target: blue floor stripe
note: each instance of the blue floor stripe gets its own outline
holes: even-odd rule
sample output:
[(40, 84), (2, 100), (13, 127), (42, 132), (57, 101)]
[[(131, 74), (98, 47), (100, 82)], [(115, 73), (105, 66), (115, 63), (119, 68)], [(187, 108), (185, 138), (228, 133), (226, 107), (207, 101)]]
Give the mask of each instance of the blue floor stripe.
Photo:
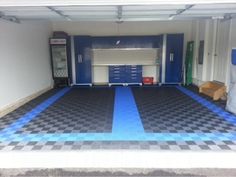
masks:
[(113, 119), (113, 123), (112, 132), (116, 134), (117, 136), (119, 133), (122, 137), (122, 133), (127, 135), (131, 133), (144, 133), (144, 130), (139, 114), (131, 89), (128, 87), (116, 87), (115, 98), (114, 110)]
[(49, 98), (37, 106), (29, 112), (24, 115), (21, 117), (16, 121), (6, 128), (1, 131), (0, 133), (3, 134), (12, 134), (16, 132), (16, 131), (20, 129), (42, 112), (56, 101), (68, 92), (71, 88), (68, 87), (61, 90), (54, 95)]
[(235, 125), (236, 125), (236, 116), (235, 116), (232, 114), (219, 107), (207, 100), (196, 94), (189, 90), (185, 88), (180, 86), (176, 86), (176, 88), (185, 94), (189, 96), (196, 101), (210, 110), (215, 113), (219, 116), (223, 118), (227, 121)]
[(51, 141), (106, 141), (236, 141), (236, 133), (138, 133), (140, 134), (134, 133), (125, 134), (115, 133), (69, 133), (59, 134), (55, 133), (57, 134), (13, 134), (6, 136), (5, 137), (2, 133), (0, 136), (0, 141), (3, 142), (20, 141), (18, 142), (40, 141), (38, 142)]

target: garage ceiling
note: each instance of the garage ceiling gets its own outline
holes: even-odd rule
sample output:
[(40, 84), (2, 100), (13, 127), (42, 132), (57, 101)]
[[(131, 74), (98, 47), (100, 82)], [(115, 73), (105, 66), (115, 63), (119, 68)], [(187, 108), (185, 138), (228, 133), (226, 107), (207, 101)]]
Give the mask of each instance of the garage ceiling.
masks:
[(77, 1), (77, 3), (70, 1), (66, 1), (66, 4), (59, 0), (56, 5), (56, 1), (40, 1), (40, 3), (36, 3), (33, 1), (24, 0), (24, 3), (17, 1), (11, 0), (0, 2), (0, 18), (18, 23), (21, 20), (43, 20), (60, 21), (64, 20), (75, 21), (147, 21), (170, 20), (204, 19), (230, 19), (236, 16), (236, 5), (235, 1), (220, 1), (215, 0), (203, 1), (199, 0), (196, 2), (192, 0), (190, 5), (189, 1), (183, 0), (179, 2), (180, 4), (173, 0), (159, 1), (143, 1), (141, 0), (137, 1), (127, 0), (127, 2), (121, 1), (110, 1), (107, 3), (109, 1), (101, 1), (97, 4), (98, 1)]

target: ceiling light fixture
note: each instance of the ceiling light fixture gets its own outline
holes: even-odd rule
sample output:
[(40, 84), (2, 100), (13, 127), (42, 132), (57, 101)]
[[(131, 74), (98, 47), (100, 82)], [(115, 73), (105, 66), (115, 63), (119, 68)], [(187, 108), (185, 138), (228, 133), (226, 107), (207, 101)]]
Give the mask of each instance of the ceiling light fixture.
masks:
[(224, 16), (212, 16), (212, 19), (215, 20), (220, 19), (224, 19)]
[(10, 16), (6, 15), (2, 12), (0, 12), (0, 19), (1, 19), (11, 22), (16, 23), (20, 23), (20, 21), (17, 17), (13, 16)]

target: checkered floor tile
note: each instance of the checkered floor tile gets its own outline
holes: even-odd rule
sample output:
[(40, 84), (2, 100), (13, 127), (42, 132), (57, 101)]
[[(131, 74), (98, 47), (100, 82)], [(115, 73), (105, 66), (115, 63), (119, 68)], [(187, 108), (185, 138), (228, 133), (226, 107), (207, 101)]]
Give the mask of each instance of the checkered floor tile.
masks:
[(236, 132), (236, 127), (209, 110), (192, 99), (190, 97), (179, 91), (175, 87), (143, 88), (132, 88), (133, 92), (139, 111), (142, 121), (144, 127), (146, 132), (165, 133), (213, 133)]
[[(172, 150), (189, 150), (194, 151), (203, 150), (214, 151), (231, 150), (236, 151), (236, 141), (224, 141), (217, 139), (208, 141), (205, 139), (181, 141), (181, 133), (211, 133), (217, 135), (217, 133), (236, 133), (236, 127), (197, 102), (174, 87), (133, 87), (132, 91), (145, 131), (151, 133), (163, 133), (163, 137), (169, 137), (168, 133), (175, 133), (180, 136), (179, 140), (173, 141), (164, 140), (152, 141), (144, 139), (140, 141), (104, 141), (72, 141), (63, 139), (59, 141), (26, 141), (16, 140), (9, 142), (9, 139), (0, 143), (0, 151), (37, 151), (60, 150), (102, 149), (139, 149)], [(115, 88), (98, 88), (73, 88), (67, 93), (19, 130), (16, 135), (33, 135), (42, 134), (47, 135), (57, 133), (106, 133), (111, 133), (113, 118), (113, 111), (115, 99)], [(54, 94), (59, 90), (51, 90), (0, 119), (0, 129), (6, 128), (12, 123), (19, 119), (23, 115)], [(224, 107), (226, 102), (214, 102), (217, 106)], [(196, 93), (196, 88), (192, 87), (187, 88)], [(204, 95), (199, 95), (210, 101), (213, 101)], [(134, 135), (141, 138), (140, 134)]]
[(220, 100), (222, 99), (215, 101), (210, 97), (204, 94), (200, 93), (199, 92), (199, 88), (195, 86), (191, 85), (184, 87), (191, 91), (195, 93), (196, 94), (197, 94), (207, 100), (212, 102), (216, 105), (222, 108), (223, 109), (225, 109), (226, 103), (226, 101), (224, 100)]
[(114, 102), (114, 88), (73, 88), (70, 92), (65, 95), (47, 109), (41, 113), (29, 123), (15, 133), (25, 133), (29, 134), (42, 133), (76, 133), (99, 132), (97, 133), (106, 132), (111, 132), (112, 127), (112, 123)]
[(22, 116), (34, 108), (42, 102), (59, 91), (61, 89), (53, 89), (43, 94), (36, 98), (25, 104), (19, 108), (8, 114), (7, 115), (0, 118), (0, 130), (2, 130), (7, 127), (11, 124), (17, 120)]
[(62, 150), (67, 151), (71, 150), (92, 149), (130, 149), (145, 150), (145, 149), (152, 150), (168, 150), (181, 151), (179, 150), (195, 151), (204, 150), (209, 151), (236, 151), (236, 142), (232, 141), (162, 141), (164, 142), (158, 141), (107, 141), (103, 142), (99, 141), (89, 141), (77, 142), (73, 141), (61, 142), (54, 141), (42, 142), (35, 141), (31, 142), (5, 142), (0, 143), (0, 151), (39, 151), (58, 150)]

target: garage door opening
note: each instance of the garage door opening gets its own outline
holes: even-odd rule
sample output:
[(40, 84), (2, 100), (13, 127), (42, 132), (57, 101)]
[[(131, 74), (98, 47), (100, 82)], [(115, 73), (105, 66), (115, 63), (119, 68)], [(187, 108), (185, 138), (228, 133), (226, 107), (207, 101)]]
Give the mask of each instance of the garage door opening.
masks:
[[(205, 167), (233, 167), (231, 163), (223, 164), (224, 158), (229, 160), (235, 158), (233, 154), (236, 149), (236, 115), (226, 110), (227, 96), (235, 84), (235, 67), (234, 54), (236, 43), (236, 36), (233, 29), (236, 25), (235, 15), (236, 11), (236, 4), (231, 2), (217, 2), (205, 3), (204, 1), (174, 4), (170, 2), (147, 4), (143, 1), (135, 4), (114, 2), (109, 4), (94, 4), (84, 2), (68, 4), (49, 2), (44, 1), (39, 4), (26, 0), (24, 5), (12, 0), (5, 2), (0, 2), (0, 30), (1, 34), (0, 51), (0, 81), (1, 85), (0, 100), (0, 157), (7, 159), (6, 154), (12, 155), (19, 167), (40, 167), (40, 153), (43, 157), (48, 156), (52, 159), (51, 167), (64, 167), (67, 152), (72, 160), (68, 167), (77, 162), (80, 167), (138, 167), (150, 168), (159, 167), (171, 167), (175, 165), (168, 162), (173, 154), (178, 160), (178, 167), (201, 167), (198, 157), (207, 157)], [(207, 94), (199, 93), (199, 87), (206, 82), (221, 84), (224, 88), (219, 100), (214, 100)], [(35, 155), (35, 161), (30, 165), (31, 160), (23, 158), (24, 153)], [(11, 163), (4, 160), (0, 166), (11, 167)], [(136, 164), (142, 157), (151, 164), (142, 163)], [(155, 165), (157, 158), (163, 159)], [(121, 159), (127, 157), (127, 164)], [(120, 156), (116, 159), (112, 159), (114, 155)], [(135, 157), (140, 158), (135, 163)], [(210, 158), (214, 155), (218, 159)]]

